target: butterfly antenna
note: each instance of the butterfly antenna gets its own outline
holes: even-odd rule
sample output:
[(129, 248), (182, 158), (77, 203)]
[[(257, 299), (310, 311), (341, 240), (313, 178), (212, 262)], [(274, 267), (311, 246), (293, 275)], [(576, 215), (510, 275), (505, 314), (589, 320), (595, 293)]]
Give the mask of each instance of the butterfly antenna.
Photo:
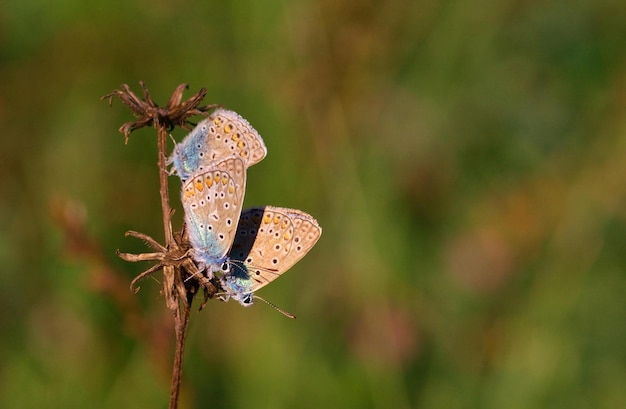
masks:
[[(184, 260), (183, 265), (187, 271), (191, 273), (192, 274), (183, 281), (186, 282), (193, 278), (197, 276), (204, 277), (203, 273), (203, 269), (198, 268), (198, 267), (193, 261), (189, 260)], [(193, 249), (189, 249), (181, 258), (181, 259), (188, 256)]]
[(278, 270), (276, 269), (269, 268), (254, 264), (249, 264), (249, 266), (247, 267), (241, 267), (244, 265), (244, 261), (238, 260), (230, 260), (229, 263), (239, 268), (241, 271), (246, 272), (251, 269), (255, 269), (274, 274), (278, 272)]
[(202, 272), (200, 271), (195, 271), (188, 277), (184, 280), (185, 283), (197, 276), (199, 276), (203, 277)]
[(176, 147), (177, 143), (175, 139), (173, 137), (171, 133), (169, 135), (174, 144), (175, 148)]
[(201, 272), (198, 271), (193, 273), (183, 281), (185, 282), (185, 283), (197, 276), (204, 277)]
[[(177, 143), (172, 134), (169, 134), (169, 136), (173, 142), (174, 143), (174, 147), (173, 152), (175, 152), (177, 147)], [(168, 170), (167, 174), (170, 175), (170, 176), (176, 173), (176, 171), (174, 167), (172, 167), (172, 168)], [(169, 165), (173, 163), (172, 157), (173, 155), (166, 159), (166, 165)]]
[(239, 260), (233, 260), (232, 259), (228, 260), (228, 262), (229, 265), (234, 267), (240, 270), (241, 272), (246, 273), (247, 273), (247, 270), (241, 265), (239, 264), (243, 264), (243, 262)]
[[(252, 268), (261, 270), (273, 273), (279, 271), (276, 269), (268, 268), (256, 265), (257, 264), (249, 264), (249, 267)], [(240, 264), (244, 266), (245, 262), (241, 260), (231, 259), (230, 258), (229, 263), (239, 266)], [(242, 268), (244, 267), (239, 267)]]
[(276, 310), (284, 315), (289, 318), (294, 319), (296, 318), (296, 316), (280, 308), (274, 304), (266, 300), (259, 296), (253, 294), (253, 298), (256, 299), (260, 300), (264, 302), (275, 309)]
[[(243, 273), (250, 276), (252, 278), (247, 267), (243, 265), (244, 263), (243, 261), (237, 260), (229, 260), (228, 263), (235, 268), (236, 268)], [(271, 274), (277, 274), (278, 270), (266, 268), (252, 264), (248, 267), (250, 268), (261, 270), (267, 272)]]

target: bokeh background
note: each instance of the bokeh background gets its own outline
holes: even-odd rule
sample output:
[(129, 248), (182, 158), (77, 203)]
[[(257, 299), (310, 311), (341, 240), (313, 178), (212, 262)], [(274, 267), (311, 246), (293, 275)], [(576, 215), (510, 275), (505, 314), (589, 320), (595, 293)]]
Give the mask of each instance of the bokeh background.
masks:
[[(142, 79), (163, 106), (178, 83), (191, 84), (186, 98), (205, 86), (208, 103), (219, 103), (242, 114), (262, 134), (270, 154), (248, 172), (247, 205), (270, 204), (301, 209), (314, 215), (324, 228), (322, 238), (306, 258), (259, 294), (298, 316), (293, 322), (262, 303), (246, 309), (233, 302), (210, 301), (205, 310), (191, 315), (181, 408), (626, 408), (626, 3), (617, 0), (505, 1), (312, 0), (296, 1), (40, 1), (4, 0), (0, 10), (0, 408), (166, 408), (173, 347), (172, 319), (155, 280), (147, 279), (136, 296), (126, 290), (131, 279), (150, 265), (122, 263), (114, 251), (142, 252), (146, 245), (122, 234), (132, 228), (162, 239), (154, 129), (137, 130), (126, 145), (117, 128), (134, 117), (118, 100), (110, 107), (98, 98), (127, 82), (137, 93)], [(178, 179), (170, 178), (176, 229), (181, 223)], [(187, 133), (179, 128), (172, 133), (178, 141)]]

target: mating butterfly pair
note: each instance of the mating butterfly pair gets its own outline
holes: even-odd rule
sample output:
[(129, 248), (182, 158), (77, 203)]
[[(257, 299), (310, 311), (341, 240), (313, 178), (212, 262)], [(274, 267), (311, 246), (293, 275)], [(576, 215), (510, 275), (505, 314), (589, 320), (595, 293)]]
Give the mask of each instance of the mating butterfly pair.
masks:
[(199, 123), (176, 147), (168, 162), (172, 164), (172, 173), (176, 173), (182, 180), (182, 201), (185, 214), (185, 221), (194, 258), (210, 279), (217, 275), (224, 293), (223, 299), (233, 298), (245, 306), (253, 304), (253, 293), (276, 279), (296, 263), (315, 245), (321, 234), (321, 228), (312, 216), (299, 210), (267, 206), (242, 210), (245, 189), (247, 168), (259, 162), (266, 156), (267, 150), (260, 136), (245, 119), (232, 111), (219, 109)]

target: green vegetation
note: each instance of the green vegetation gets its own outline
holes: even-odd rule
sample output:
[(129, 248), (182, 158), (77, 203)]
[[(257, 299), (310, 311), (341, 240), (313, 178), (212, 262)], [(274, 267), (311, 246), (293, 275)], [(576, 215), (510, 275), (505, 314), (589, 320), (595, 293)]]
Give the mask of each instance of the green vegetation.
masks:
[[(529, 408), (626, 408), (626, 71), (626, 3), (614, 0), (530, 2), (293, 1), (83, 2), (72, 0), (54, 3), (6, 0), (0, 7), (0, 335), (0, 408), (166, 408), (173, 347), (172, 319), (155, 280), (145, 280), (138, 295), (125, 291), (132, 278), (150, 265), (122, 263), (114, 251), (144, 252), (145, 244), (122, 235), (131, 228), (161, 239), (155, 132), (146, 128), (133, 133), (127, 146), (116, 128), (133, 117), (117, 100), (111, 109), (98, 98), (125, 83), (139, 93), (138, 80), (145, 80), (155, 100), (164, 105), (178, 83), (190, 83), (189, 96), (205, 86), (208, 103), (219, 103), (247, 118), (264, 138), (269, 156), (248, 171), (246, 206), (269, 204), (301, 209), (315, 216), (325, 231), (316, 247), (293, 269), (258, 294), (299, 317), (291, 321), (262, 303), (246, 309), (234, 302), (210, 301), (202, 313), (192, 313), (180, 408)], [(180, 181), (170, 178), (176, 230), (181, 225)], [(179, 141), (186, 132), (177, 128), (172, 135)]]

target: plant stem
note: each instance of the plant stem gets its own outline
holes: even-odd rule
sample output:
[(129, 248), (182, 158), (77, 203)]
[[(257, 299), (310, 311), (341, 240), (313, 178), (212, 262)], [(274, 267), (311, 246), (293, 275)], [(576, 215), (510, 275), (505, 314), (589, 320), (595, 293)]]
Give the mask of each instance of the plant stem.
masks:
[[(177, 409), (179, 396), (182, 373), (184, 353), (184, 347), (192, 298), (188, 299), (177, 299), (175, 308), (173, 312), (175, 324), (175, 329), (176, 343), (171, 383), (169, 409)], [(171, 209), (169, 204), (168, 175), (166, 163), (166, 153), (167, 129), (165, 125), (155, 120), (155, 124), (158, 134), (158, 161), (160, 181), (160, 191), (164, 231), (166, 247), (170, 249), (172, 245), (176, 245), (173, 238), (171, 222)], [(181, 283), (180, 270), (167, 265), (164, 269), (164, 291), (171, 291), (170, 283)]]
[(158, 132), (158, 161), (160, 181), (160, 192), (162, 208), (162, 212), (164, 225), (164, 231), (166, 247), (170, 247), (174, 241), (172, 232), (171, 219), (171, 209), (169, 203), (168, 176), (169, 176), (166, 164), (166, 151), (167, 129), (165, 125), (155, 121), (155, 125)]

